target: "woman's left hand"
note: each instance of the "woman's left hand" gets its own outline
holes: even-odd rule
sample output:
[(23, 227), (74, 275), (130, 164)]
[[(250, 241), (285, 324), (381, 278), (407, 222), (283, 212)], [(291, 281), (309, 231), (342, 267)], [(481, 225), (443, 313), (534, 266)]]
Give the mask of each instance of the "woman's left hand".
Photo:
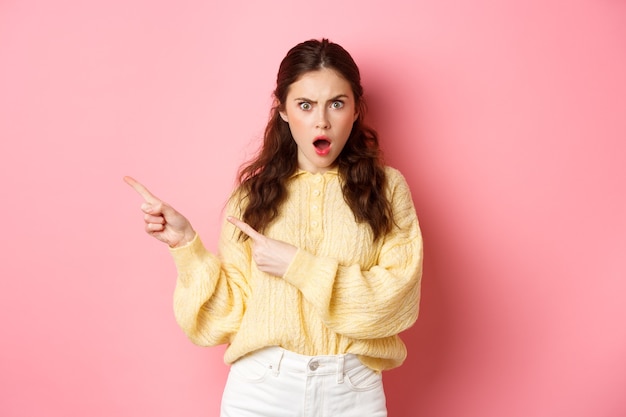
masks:
[(262, 271), (276, 276), (281, 277), (285, 274), (297, 251), (297, 247), (282, 241), (269, 238), (258, 232), (246, 223), (236, 218), (228, 216), (227, 220), (234, 225), (249, 237), (252, 242), (252, 256), (258, 268)]

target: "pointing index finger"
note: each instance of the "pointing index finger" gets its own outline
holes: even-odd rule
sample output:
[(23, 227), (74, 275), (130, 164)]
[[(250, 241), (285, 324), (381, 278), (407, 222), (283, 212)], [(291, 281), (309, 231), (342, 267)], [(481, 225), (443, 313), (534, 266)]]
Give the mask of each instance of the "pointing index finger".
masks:
[(129, 176), (125, 176), (124, 181), (129, 185), (139, 194), (143, 197), (146, 202), (151, 203), (161, 201), (156, 197), (144, 186), (133, 178)]
[(264, 235), (259, 234), (256, 230), (246, 223), (234, 217), (230, 216), (226, 219), (252, 239), (255, 240)]

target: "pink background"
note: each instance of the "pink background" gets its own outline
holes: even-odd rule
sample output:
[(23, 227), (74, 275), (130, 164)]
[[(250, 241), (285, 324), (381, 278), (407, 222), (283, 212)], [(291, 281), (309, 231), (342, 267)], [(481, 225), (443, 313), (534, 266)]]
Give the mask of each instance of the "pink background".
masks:
[(425, 238), (426, 255), (421, 316), (417, 325), (404, 334), (410, 353), (406, 365), (385, 375), (391, 416), (461, 417), (617, 417), (626, 415), (626, 2), (617, 0), (415, 1), (156, 1), (2, 0), (0, 4), (0, 96), (2, 261), (0, 265), (0, 413), (3, 417), (62, 416), (216, 416), (227, 369), (222, 360), (223, 348), (203, 349), (190, 344), (175, 324), (171, 304), (175, 270), (166, 248), (143, 233), (139, 197), (121, 179), (131, 174), (188, 216), (211, 249), (215, 248), (222, 205), (233, 184), (237, 167), (256, 150), (268, 113), (278, 63), (290, 47), (303, 40), (325, 36), (345, 46), (360, 64), (374, 124), (380, 132), (388, 163), (403, 171), (412, 189)]

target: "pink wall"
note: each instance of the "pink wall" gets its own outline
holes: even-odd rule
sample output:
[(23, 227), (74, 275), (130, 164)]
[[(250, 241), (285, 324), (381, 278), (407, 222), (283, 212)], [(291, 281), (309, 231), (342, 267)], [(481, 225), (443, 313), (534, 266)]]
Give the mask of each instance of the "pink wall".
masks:
[(386, 374), (390, 416), (465, 417), (616, 417), (626, 415), (626, 220), (626, 3), (617, 0), (417, 1), (268, 1), (177, 2), (145, 0), (91, 1), (3, 0), (0, 4), (0, 94), (2, 261), (0, 265), (1, 352), (0, 359), (0, 416), (216, 416), (227, 369), (222, 362), (222, 348), (201, 349), (188, 342), (173, 320), (171, 301), (175, 271), (166, 249), (143, 233), (138, 196), (122, 182), (122, 175), (133, 175), (189, 216), (209, 246), (214, 249), (221, 208), (239, 164), (255, 150), (267, 115), (277, 65), (289, 47), (308, 38), (326, 36), (346, 46), (361, 65), (373, 119), (382, 136), (388, 162), (404, 172), (412, 188), (427, 244), (422, 309), (418, 324), (404, 335), (411, 353), (404, 367)]

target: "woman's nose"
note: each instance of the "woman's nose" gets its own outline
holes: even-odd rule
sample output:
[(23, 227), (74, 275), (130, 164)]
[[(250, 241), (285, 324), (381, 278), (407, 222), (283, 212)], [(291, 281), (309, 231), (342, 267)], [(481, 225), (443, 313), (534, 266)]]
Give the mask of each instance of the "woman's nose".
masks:
[(318, 115), (318, 120), (316, 124), (316, 128), (322, 129), (326, 129), (330, 128), (328, 118), (325, 110), (321, 110), (319, 116)]

